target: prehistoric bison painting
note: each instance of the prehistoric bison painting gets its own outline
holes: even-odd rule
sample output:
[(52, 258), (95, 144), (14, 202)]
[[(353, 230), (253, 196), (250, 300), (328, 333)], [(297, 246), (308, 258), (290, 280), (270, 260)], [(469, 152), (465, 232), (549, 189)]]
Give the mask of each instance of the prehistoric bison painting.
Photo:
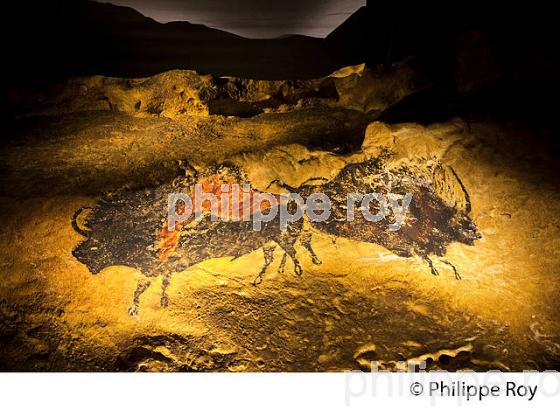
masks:
[[(289, 222), (286, 229), (281, 229), (278, 217), (263, 223), (260, 230), (255, 230), (252, 222), (242, 216), (256, 212), (251, 198), (260, 191), (253, 186), (242, 169), (230, 163), (223, 163), (198, 172), (193, 169), (169, 183), (140, 190), (126, 190), (105, 195), (95, 206), (80, 208), (73, 217), (72, 224), (75, 230), (86, 238), (73, 251), (73, 255), (95, 275), (108, 266), (123, 265), (139, 269), (146, 278), (138, 283), (129, 315), (138, 315), (141, 295), (156, 277), (163, 276), (161, 306), (166, 307), (169, 302), (166, 292), (172, 275), (208, 259), (228, 257), (234, 259), (262, 248), (264, 258), (263, 265), (255, 273), (254, 285), (261, 283), (278, 247), (284, 252), (279, 269), (283, 273), (289, 257), (295, 274), (299, 276), (304, 272), (295, 246), (308, 252), (313, 264), (321, 263), (311, 244), (312, 234), (316, 232), (381, 245), (402, 258), (419, 257), (425, 260), (432, 274), (439, 274), (432, 262), (433, 257), (443, 257), (449, 243), (456, 242), (472, 245), (481, 236), (469, 215), (471, 208), (469, 196), (459, 178), (452, 168), (437, 162), (423, 166), (388, 166), (385, 158), (381, 157), (347, 165), (332, 179), (313, 178), (294, 188), (279, 180), (272, 181), (269, 186), (276, 185), (290, 192), (299, 194), (304, 200), (314, 193), (325, 193), (331, 200), (330, 216), (324, 221), (311, 221), (305, 229), (304, 218)], [(168, 219), (168, 195), (178, 193), (192, 197), (195, 184), (201, 185), (204, 193), (213, 193), (220, 200), (230, 197), (232, 190), (223, 188), (236, 184), (248, 186), (249, 204), (236, 213), (242, 217), (232, 218), (224, 214), (224, 207), (218, 207), (221, 218), (212, 218), (214, 210), (206, 205), (201, 217), (178, 222), (170, 229)], [(347, 219), (347, 199), (350, 194), (366, 195), (373, 192), (384, 194), (411, 195), (412, 201), (399, 230), (390, 229), (392, 218), (370, 223), (358, 212), (352, 220)], [(452, 267), (457, 279), (461, 278), (456, 266), (444, 259), (439, 260)], [(288, 208), (294, 208), (296, 203), (289, 203)]]

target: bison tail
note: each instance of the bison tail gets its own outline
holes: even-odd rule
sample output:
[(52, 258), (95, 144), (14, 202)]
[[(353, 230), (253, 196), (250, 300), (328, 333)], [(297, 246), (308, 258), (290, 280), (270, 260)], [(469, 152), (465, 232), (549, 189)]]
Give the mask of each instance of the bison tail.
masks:
[(89, 206), (85, 206), (80, 208), (73, 214), (71, 224), (72, 222), (72, 228), (78, 233), (86, 238), (90, 236), (91, 232), (91, 231), (85, 229), (79, 226), (78, 222), (77, 220), (83, 211), (87, 209), (93, 209), (93, 208)]

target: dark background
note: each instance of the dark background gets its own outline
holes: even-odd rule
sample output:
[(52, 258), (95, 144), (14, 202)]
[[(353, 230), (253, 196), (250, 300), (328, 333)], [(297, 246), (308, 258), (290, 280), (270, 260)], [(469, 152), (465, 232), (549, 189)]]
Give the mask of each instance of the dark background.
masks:
[[(8, 5), (4, 16), (6, 33), (5, 79), (9, 89), (62, 81), (67, 77), (98, 75), (125, 77), (144, 77), (172, 69), (191, 69), (203, 74), (226, 75), (248, 78), (295, 80), (323, 76), (343, 66), (365, 63), (374, 70), (391, 71), (393, 64), (405, 61), (433, 82), (433, 87), (424, 94), (407, 99), (397, 109), (416, 113), (430, 107), (431, 115), (448, 116), (460, 111), (466, 104), (481, 111), (515, 111), (516, 115), (544, 115), (549, 121), (555, 114), (555, 104), (550, 102), (559, 92), (558, 26), (554, 7), (545, 3), (505, 4), (460, 1), (443, 4), (369, 1), (323, 39), (291, 34), (271, 39), (248, 39), (225, 31), (187, 22), (160, 23), (130, 8), (84, 0), (52, 0), (39, 2), (31, 1)], [(282, 2), (284, 8), (302, 3), (291, 12), (302, 15), (292, 23), (285, 15), (278, 18), (284, 25), (274, 27), (267, 33), (278, 33), (283, 26), (287, 33), (315, 26), (314, 18), (324, 12), (313, 10), (313, 5), (325, 2)], [(208, 7), (206, 19), (225, 20), (229, 10)], [(234, 17), (248, 20), (251, 1), (247, 0)], [(261, 12), (269, 5), (272, 16), (280, 3), (259, 2)], [(256, 16), (254, 24), (247, 23), (247, 30), (262, 26)], [(390, 112), (387, 118), (397, 120), (401, 114)], [(334, 0), (329, 7), (337, 8)]]
[(132, 7), (144, 15), (162, 23), (181, 20), (196, 23), (223, 30), (249, 38), (273, 38), (291, 34), (296, 34), (324, 38), (359, 8), (366, 5), (366, 0), (204, 0), (114, 0), (110, 1), (102, 0), (116, 5)]

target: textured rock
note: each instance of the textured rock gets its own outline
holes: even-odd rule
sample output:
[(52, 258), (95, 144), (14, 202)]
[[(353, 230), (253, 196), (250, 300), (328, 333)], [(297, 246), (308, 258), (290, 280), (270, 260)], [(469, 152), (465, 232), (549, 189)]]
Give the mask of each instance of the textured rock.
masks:
[[(79, 78), (41, 89), (13, 92), (12, 101), (18, 111), (14, 141), (3, 144), (0, 178), (3, 191), (20, 190), (28, 194), (85, 191), (94, 192), (161, 181), (175, 177), (178, 170), (177, 162), (192, 157), (194, 162), (218, 162), (235, 153), (252, 151), (280, 144), (298, 143), (340, 150), (354, 149), (360, 145), (365, 127), (382, 110), (426, 83), (405, 65), (395, 66), (391, 72), (373, 72), (360, 65), (339, 70), (331, 76), (310, 81), (266, 81), (204, 76), (191, 71), (172, 71), (144, 79), (123, 79), (100, 77)], [(17, 139), (22, 132), (28, 142), (22, 145)]]
[[(378, 112), (397, 102), (406, 96), (428, 85), (427, 81), (405, 64), (397, 64), (390, 70), (370, 71), (363, 65), (344, 68), (326, 77), (313, 80), (287, 81), (275, 81), (242, 79), (231, 77), (215, 77), (211, 75), (200, 75), (193, 71), (179, 70), (171, 71), (143, 79), (127, 79), (103, 77), (99, 76), (73, 79), (41, 90), (29, 90), (27, 94), (13, 94), (13, 103), (28, 115), (56, 115), (87, 111), (114, 111), (139, 116), (157, 116), (174, 119), (192, 115), (215, 115), (249, 117), (266, 112), (283, 112), (318, 106), (351, 109), (365, 113)], [(33, 105), (29, 106), (29, 101), (34, 101)]]
[[(557, 275), (560, 253), (558, 167), (553, 147), (538, 127), (528, 128), (520, 123), (459, 119), (427, 125), (375, 123), (378, 113), (424, 84), (405, 64), (390, 71), (368, 71), (362, 66), (348, 67), (322, 79), (298, 82), (246, 80), (205, 76), (186, 71), (173, 71), (146, 79), (130, 80), (98, 77), (75, 79), (46, 91), (30, 90), (25, 99), (39, 102), (24, 107), (1, 151), (0, 244), (0, 367), (7, 370), (72, 370), (299, 371), (369, 369), (372, 358), (384, 369), (395, 370), (427, 360), (430, 369), (493, 369), (514, 370), (559, 368), (560, 330), (557, 319), (560, 302), (560, 283)], [(433, 276), (427, 261), (417, 254), (404, 255), (385, 243), (333, 232), (305, 223), (302, 230), (311, 233), (311, 245), (322, 264), (318, 264), (302, 242), (294, 246), (304, 274), (296, 277), (294, 260), (287, 260), (282, 271), (282, 252), (275, 248), (260, 286), (252, 286), (267, 254), (260, 248), (242, 253), (238, 258), (206, 258), (175, 274), (167, 289), (169, 307), (161, 307), (161, 276), (142, 294), (140, 314), (131, 318), (128, 313), (134, 291), (146, 273), (129, 266), (110, 264), (95, 275), (72, 253), (85, 239), (72, 228), (72, 217), (80, 207), (96, 205), (108, 193), (135, 190), (140, 196), (183, 176), (188, 164), (201, 172), (226, 161), (244, 170), (254, 189), (280, 194), (286, 190), (274, 180), (298, 188), (311, 178), (323, 178), (312, 187), (331, 184), (345, 168), (381, 157), (386, 158), (384, 171), (411, 175), (448, 207), (467, 214), (483, 236), (472, 244), (447, 241), (444, 254), (431, 258), (441, 276)], [(130, 222), (139, 226), (153, 220), (142, 215)], [(456, 267), (463, 279), (456, 281), (453, 269), (444, 260)]]

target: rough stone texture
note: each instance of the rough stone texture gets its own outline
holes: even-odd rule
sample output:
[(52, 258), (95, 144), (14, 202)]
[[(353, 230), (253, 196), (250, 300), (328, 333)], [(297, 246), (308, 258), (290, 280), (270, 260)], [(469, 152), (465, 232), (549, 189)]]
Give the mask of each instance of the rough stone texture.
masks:
[[(428, 125), (379, 123), (363, 112), (385, 105), (376, 93), (354, 93), (347, 103), (342, 91), (337, 101), (315, 97), (318, 106), (292, 103), (246, 118), (212, 114), (200, 92), (206, 86), (229, 90), (232, 84), (245, 84), (247, 92), (234, 100), (259, 101), (274, 85), (229, 79), (217, 86), (214, 79), (176, 71), (136, 83), (127, 91), (124, 80), (86, 79), (69, 85), (59, 94), (89, 83), (80, 98), (71, 91), (67, 102), (46, 103), (16, 125), (13, 140), (4, 144), (0, 231), (0, 364), (4, 370), (88, 370), (301, 371), (367, 369), (372, 359), (388, 370), (427, 359), (430, 369), (559, 369), (560, 331), (557, 319), (560, 300), (558, 270), (560, 255), (558, 165), (545, 137), (528, 152), (526, 138), (539, 132), (516, 123), (457, 120)], [(295, 278), (289, 260), (285, 273), (278, 273), (278, 261), (272, 264), (260, 286), (251, 285), (263, 262), (263, 250), (257, 250), (232, 261), (228, 258), (209, 259), (177, 274), (168, 289), (170, 305), (162, 309), (158, 282), (143, 294), (141, 314), (129, 317), (130, 298), (142, 273), (129, 267), (112, 266), (95, 275), (72, 256), (72, 250), (84, 239), (71, 228), (72, 214), (81, 206), (94, 204), (103, 192), (126, 186), (136, 188), (172, 179), (182, 171), (178, 160), (187, 160), (199, 169), (227, 159), (245, 170), (256, 187), (263, 190), (276, 178), (296, 187), (312, 176), (333, 179), (344, 166), (378, 156), (386, 148), (393, 153), (392, 166), (422, 166), (435, 160), (453, 168), (469, 193), (473, 219), (483, 237), (472, 246), (452, 243), (444, 256), (460, 270), (463, 280), (456, 281), (450, 268), (434, 259), (442, 275), (435, 277), (421, 258), (401, 258), (382, 246), (312, 231), (312, 244), (323, 264), (316, 266), (301, 248), (297, 248), (305, 274)], [(161, 81), (178, 77), (198, 80), (192, 111), (179, 114), (178, 107), (191, 107), (172, 88), (160, 87)], [(346, 84), (361, 88), (362, 78), (352, 70), (350, 76), (338, 74), (331, 78), (338, 90)], [(101, 89), (116, 109), (92, 105)], [(151, 98), (165, 101), (159, 114), (144, 110)], [(451, 206), (463, 206), (452, 193), (446, 199)], [(133, 107), (137, 100), (147, 101), (137, 113)]]
[(380, 112), (413, 92), (428, 86), (428, 82), (403, 62), (389, 69), (368, 70), (363, 64), (339, 70), (326, 77), (314, 80), (270, 81), (200, 75), (194, 71), (176, 70), (141, 79), (126, 79), (97, 76), (71, 79), (65, 82), (37, 89), (28, 88), (27, 93), (13, 93), (12, 102), (26, 116), (67, 114), (88, 111), (115, 111), (141, 117), (160, 117), (174, 119), (195, 115), (200, 116), (215, 115), (245, 117), (250, 117), (266, 112), (284, 112), (298, 110), (307, 107), (320, 107), (352, 109), (365, 113)]

